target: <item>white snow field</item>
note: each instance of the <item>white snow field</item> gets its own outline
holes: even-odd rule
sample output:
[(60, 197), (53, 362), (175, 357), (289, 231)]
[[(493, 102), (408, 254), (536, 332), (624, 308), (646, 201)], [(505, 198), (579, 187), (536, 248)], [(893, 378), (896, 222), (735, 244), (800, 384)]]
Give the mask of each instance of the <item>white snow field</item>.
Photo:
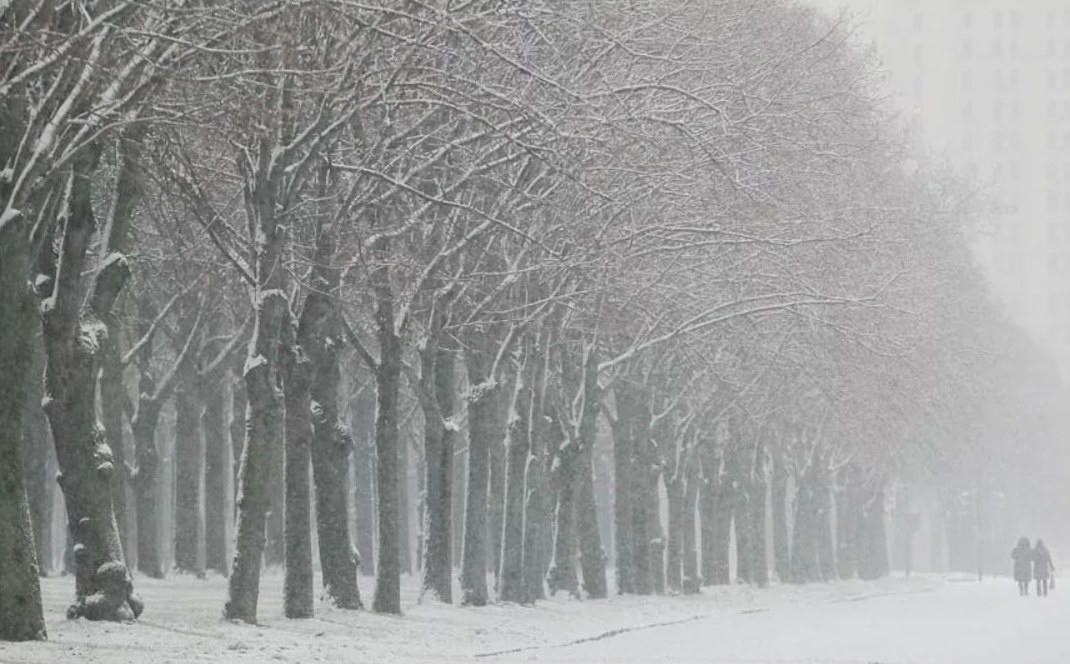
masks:
[[(696, 597), (615, 597), (602, 603), (555, 598), (531, 608), (509, 605), (470, 609), (416, 602), (416, 579), (405, 580), (405, 615), (401, 618), (337, 611), (320, 603), (315, 620), (289, 621), (281, 616), (281, 576), (267, 575), (262, 590), (259, 627), (228, 623), (219, 619), (226, 580), (179, 577), (157, 582), (139, 577), (136, 584), (148, 606), (141, 622), (132, 626), (65, 621), (62, 614), (72, 590), (70, 578), (45, 579), (43, 584), (50, 637), (48, 643), (0, 644), (0, 664), (114, 664), (328, 662), (332, 663), (535, 662), (700, 662), (718, 664), (1070, 664), (1070, 588), (1056, 590), (1047, 598), (1019, 598), (1014, 583), (1005, 578), (986, 580), (933, 576), (797, 586), (779, 585), (761, 591), (742, 586), (711, 589)], [(362, 590), (368, 600), (372, 583), (362, 578)]]

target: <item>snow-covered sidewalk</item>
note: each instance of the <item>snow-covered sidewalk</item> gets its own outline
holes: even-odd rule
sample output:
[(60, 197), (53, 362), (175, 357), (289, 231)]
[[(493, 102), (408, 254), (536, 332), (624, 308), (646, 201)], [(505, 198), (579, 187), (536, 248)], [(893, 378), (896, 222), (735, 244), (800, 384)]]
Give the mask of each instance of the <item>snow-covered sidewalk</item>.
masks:
[[(980, 584), (941, 577), (892, 578), (873, 583), (856, 582), (774, 587), (759, 591), (743, 586), (710, 589), (693, 597), (617, 597), (596, 603), (557, 598), (532, 607), (496, 606), (474, 609), (416, 603), (416, 579), (406, 580), (405, 616), (399, 618), (336, 610), (319, 604), (315, 620), (289, 621), (281, 617), (281, 576), (268, 575), (263, 584), (259, 627), (227, 623), (219, 619), (226, 580), (179, 577), (161, 581), (139, 578), (136, 584), (148, 607), (142, 621), (134, 626), (65, 621), (62, 614), (72, 592), (70, 578), (45, 579), (44, 588), (50, 641), (42, 644), (0, 644), (2, 664), (225, 662), (530, 662), (715, 662), (720, 664), (857, 663), (904, 664), (998, 662), (1012, 664), (1070, 663), (1070, 634), (1061, 630), (1070, 608), (1066, 592), (1055, 592), (1047, 600), (1018, 598), (1012, 583), (999, 579)], [(362, 590), (370, 596), (370, 584), (362, 583)]]

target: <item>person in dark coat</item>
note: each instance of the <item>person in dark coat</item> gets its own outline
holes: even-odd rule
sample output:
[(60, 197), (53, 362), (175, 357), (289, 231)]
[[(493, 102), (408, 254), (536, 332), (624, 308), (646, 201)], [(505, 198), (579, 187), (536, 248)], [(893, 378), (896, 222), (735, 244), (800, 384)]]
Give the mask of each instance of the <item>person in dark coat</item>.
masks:
[(1032, 566), (1033, 554), (1029, 540), (1025, 537), (1021, 537), (1017, 545), (1011, 552), (1011, 557), (1014, 562), (1013, 570), (1015, 580), (1018, 584), (1020, 596), (1027, 596), (1030, 582), (1032, 578)]
[(1047, 596), (1048, 592), (1049, 580), (1054, 569), (1051, 556), (1049, 551), (1042, 540), (1038, 539), (1032, 553), (1033, 571), (1033, 577), (1036, 581), (1037, 589), (1037, 596), (1042, 597)]

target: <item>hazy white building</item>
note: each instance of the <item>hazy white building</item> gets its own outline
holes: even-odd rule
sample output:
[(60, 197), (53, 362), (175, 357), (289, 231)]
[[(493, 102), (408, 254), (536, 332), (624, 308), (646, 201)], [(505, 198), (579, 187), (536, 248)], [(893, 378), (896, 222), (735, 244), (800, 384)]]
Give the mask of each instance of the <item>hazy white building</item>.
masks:
[(891, 76), (892, 92), (934, 156), (948, 160), (960, 172), (992, 186), (1003, 214), (983, 228), (976, 244), (979, 258), (1012, 315), (1057, 356), (1064, 377), (1070, 377), (1070, 0), (810, 0), (829, 12), (846, 7), (861, 39), (875, 42), (883, 65)]

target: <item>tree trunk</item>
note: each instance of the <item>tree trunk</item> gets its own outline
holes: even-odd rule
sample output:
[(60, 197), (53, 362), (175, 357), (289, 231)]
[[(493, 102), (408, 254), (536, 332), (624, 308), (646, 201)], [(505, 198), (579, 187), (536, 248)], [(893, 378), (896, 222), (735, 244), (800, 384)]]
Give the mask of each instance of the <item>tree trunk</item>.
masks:
[(15, 219), (0, 229), (0, 512), (0, 640), (18, 641), (46, 639), (46, 631), (42, 610), (38, 564), (28, 500), (23, 482), (22, 441), (27, 388), (30, 381), (39, 381), (39, 376), (31, 375), (34, 353), (33, 343), (37, 326), (36, 297), (29, 287), (30, 271), (30, 249), (24, 219)]
[(548, 553), (552, 550), (545, 546), (546, 541), (552, 541), (552, 515), (547, 474), (548, 467), (549, 431), (546, 407), (546, 387), (549, 361), (548, 342), (544, 342), (541, 356), (536, 367), (529, 423), (531, 452), (527, 461), (526, 474), (527, 495), (525, 504), (523, 553), (524, 565), (523, 576), (524, 592), (529, 601), (545, 599), (544, 581), (549, 563)]
[[(333, 236), (330, 230), (321, 228), (317, 246), (317, 265), (311, 278), (316, 288), (307, 297), (298, 328), (298, 346), (306, 352), (310, 361), (311, 379), (300, 407), (311, 426), (311, 458), (316, 490), (316, 512), (319, 553), (325, 595), (336, 607), (353, 610), (363, 608), (356, 577), (359, 560), (351, 545), (347, 504), (347, 482), (349, 458), (353, 448), (353, 440), (340, 421), (338, 409), (338, 389), (341, 378), (338, 354), (338, 321), (334, 313), (334, 303), (328, 294), (338, 289), (338, 271), (329, 266), (334, 254)], [(311, 554), (309, 550), (308, 574), (311, 578)], [(304, 478), (307, 486), (307, 453)], [(310, 578), (308, 594), (311, 599), (312, 585)]]
[(487, 572), (488, 512), (488, 481), (490, 462), (490, 451), (495, 439), (499, 409), (498, 386), (489, 374), (490, 362), (485, 349), (471, 347), (464, 353), (469, 386), (466, 402), (468, 417), (468, 461), (463, 540), (462, 566), (460, 580), (463, 606), (484, 606), (488, 599), (486, 579)]
[(885, 487), (882, 479), (873, 490), (870, 498), (863, 507), (863, 517), (861, 535), (861, 551), (859, 563), (859, 577), (866, 580), (873, 580), (887, 575), (890, 568), (887, 551), (887, 542), (885, 514)]
[(198, 400), (193, 392), (194, 386), (192, 373), (187, 373), (177, 391), (175, 397), (176, 424), (175, 433), (175, 495), (174, 518), (175, 529), (174, 548), (174, 564), (179, 572), (191, 573), (203, 578), (204, 573), (199, 562), (199, 553), (201, 546), (200, 509), (201, 497), (200, 493), (203, 452), (199, 431), (200, 412)]
[(204, 387), (201, 422), (204, 437), (205, 455), (205, 568), (226, 575), (227, 571), (226, 549), (227, 545), (227, 505), (229, 501), (226, 489), (226, 475), (228, 450), (226, 444), (226, 428), (224, 408), (225, 401), (224, 386), (221, 380), (211, 380)]
[[(237, 366), (230, 381), (231, 391), (231, 414), (228, 426), (232, 457), (231, 461), (232, 469), (232, 485), (235, 502), (238, 496), (239, 482), (239, 474), (246, 436), (247, 396), (244, 377), (244, 370), (243, 366)], [(237, 515), (237, 509), (235, 509), (235, 519)], [(243, 364), (246, 358), (242, 357)]]
[(744, 487), (736, 490), (732, 503), (734, 508), (733, 513), (733, 523), (736, 545), (736, 559), (737, 563), (736, 578), (737, 582), (750, 584), (754, 582), (752, 571), (752, 521), (749, 499), (749, 493)]
[(793, 583), (805, 583), (818, 580), (821, 576), (817, 538), (818, 534), (819, 506), (811, 470), (808, 470), (797, 479), (796, 489), (795, 513), (791, 553), (791, 579)]
[(129, 268), (121, 255), (114, 254), (106, 260), (93, 288), (88, 311), (83, 311), (81, 283), (87, 249), (96, 229), (90, 197), (90, 175), (95, 169), (95, 156), (87, 155), (74, 169), (67, 188), (66, 219), (54, 292), (44, 307), (44, 335), (47, 358), (45, 375), (46, 409), (52, 429), (60, 471), (59, 482), (64, 495), (76, 566), (76, 603), (67, 611), (70, 617), (82, 616), (95, 620), (130, 620), (140, 615), (143, 605), (132, 592), (132, 580), (126, 567), (112, 505), (112, 488), (116, 471), (114, 458), (96, 417), (95, 392), (100, 349), (107, 332), (99, 318), (107, 314), (129, 276)]
[[(653, 593), (660, 595), (666, 593), (665, 573), (665, 539), (660, 536), (650, 540), (649, 548), (650, 568), (652, 577)], [(659, 525), (659, 536), (660, 534), (660, 523)]]
[(836, 510), (836, 547), (837, 574), (840, 579), (849, 579), (858, 576), (861, 548), (860, 536), (864, 520), (862, 501), (856, 476), (853, 467), (848, 466), (837, 473)]
[(583, 577), (583, 587), (589, 599), (603, 599), (608, 596), (605, 570), (606, 560), (597, 521), (597, 507), (594, 491), (593, 460), (601, 395), (598, 383), (598, 356), (593, 346), (587, 350), (584, 367), (582, 404), (578, 432), (580, 451), (577, 471), (577, 533), (580, 549), (580, 560)]
[[(401, 574), (412, 575), (416, 564), (413, 552), (412, 514), (413, 510), (409, 473), (410, 463), (410, 445), (414, 444), (409, 429), (401, 430), (399, 421), (399, 431), (397, 449), (398, 456), (396, 464), (397, 472), (397, 485), (398, 545), (399, 569)], [(399, 409), (401, 404), (399, 396)]]
[(832, 490), (828, 470), (823, 468), (817, 477), (816, 496), (815, 527), (820, 574), (820, 580), (829, 581), (837, 578), (837, 568), (835, 558), (835, 541), (832, 526)]
[(683, 529), (682, 550), (683, 590), (685, 594), (698, 594), (701, 584), (698, 572), (698, 552), (696, 538), (696, 513), (699, 490), (698, 464), (694, 459), (689, 457), (686, 461), (687, 467), (684, 475), (686, 483), (684, 494), (682, 524)]
[(525, 603), (529, 601), (524, 592), (523, 577), (523, 530), (525, 487), (525, 475), (530, 448), (529, 420), (532, 392), (530, 372), (535, 363), (529, 352), (525, 352), (522, 365), (517, 367), (517, 377), (508, 417), (505, 444), (507, 457), (503, 529), (501, 537), (502, 546), (498, 576), (499, 582), (499, 599), (503, 601)]
[(261, 562), (264, 555), (267, 519), (271, 493), (278, 494), (277, 485), (271, 485), (271, 447), (281, 441), (282, 417), (282, 402), (275, 375), (279, 340), (285, 312), (288, 304), (281, 290), (265, 290), (257, 302), (255, 326), (244, 373), (247, 398), (246, 419), (246, 439), (241, 460), (237, 506), (238, 511), (234, 560), (228, 582), (228, 599), (224, 607), (224, 617), (256, 624)]
[(636, 454), (631, 472), (633, 485), (632, 514), (631, 532), (632, 536), (631, 548), (635, 552), (634, 565), (634, 581), (636, 594), (648, 595), (656, 591), (657, 582), (656, 576), (664, 577), (664, 563), (662, 559), (664, 547), (661, 541), (658, 501), (659, 470), (648, 437), (638, 438), (639, 449)]
[(135, 441), (136, 468), (133, 477), (136, 510), (138, 571), (152, 578), (163, 578), (164, 571), (160, 557), (161, 550), (158, 525), (160, 515), (157, 498), (159, 467), (159, 454), (155, 439), (160, 413), (160, 403), (149, 396), (155, 390), (151, 377), (143, 367), (138, 389), (140, 393), (137, 410), (131, 424)]
[(635, 593), (635, 580), (636, 554), (632, 529), (634, 520), (634, 480), (632, 474), (635, 463), (636, 440), (638, 433), (647, 422), (640, 395), (636, 389), (623, 384), (614, 390), (617, 417), (612, 423), (614, 446), (614, 541), (615, 545), (617, 590), (619, 594)]
[(400, 557), (400, 544), (408, 542), (408, 533), (401, 531), (399, 508), (399, 387), (402, 358), (401, 340), (396, 332), (393, 295), (390, 289), (388, 269), (384, 264), (373, 271), (373, 287), (376, 297), (376, 322), (380, 352), (380, 358), (376, 372), (377, 396), (376, 447), (378, 503), (378, 530), (379, 534), (376, 584), (372, 607), (375, 612), (400, 614), (400, 575), (403, 562)]
[(684, 530), (685, 488), (683, 478), (678, 476), (667, 483), (668, 515), (668, 535), (666, 564), (667, 568), (666, 579), (667, 586), (670, 591), (678, 593), (683, 590), (683, 548)]
[(553, 556), (547, 580), (551, 596), (562, 590), (578, 597), (578, 581), (573, 559), (575, 543), (574, 522), (576, 510), (577, 467), (581, 460), (577, 443), (566, 434), (556, 452), (554, 465), (555, 471), (553, 478), (557, 500), (554, 515), (555, 520)]
[(604, 599), (608, 596), (606, 578), (606, 555), (602, 544), (597, 518), (598, 510), (594, 493), (593, 460), (593, 433), (581, 450), (577, 471), (577, 534), (580, 551), (580, 563), (583, 581), (583, 587), (588, 599)]
[(699, 552), (699, 564), (702, 586), (713, 585), (715, 549), (714, 542), (714, 516), (717, 508), (715, 496), (710, 480), (704, 477), (700, 481), (698, 504)]
[(461, 561), (463, 557), (463, 543), (465, 500), (467, 493), (467, 446), (455, 451), (452, 465), (453, 469), (452, 490), (452, 502), (451, 513), (452, 517), (451, 534), (451, 561), (455, 569), (459, 570)]
[(750, 559), (749, 568), (751, 576), (751, 582), (760, 587), (766, 587), (769, 582), (769, 571), (766, 553), (766, 517), (768, 485), (766, 479), (766, 473), (761, 448), (757, 451), (759, 456), (752, 481), (748, 485), (748, 500), (750, 508), (750, 546), (749, 551)]
[[(132, 483), (134, 488), (137, 529), (138, 569), (143, 573), (154, 578), (163, 578), (164, 566), (161, 559), (160, 524), (162, 517), (160, 494), (160, 452), (156, 442), (156, 437), (161, 411), (189, 357), (201, 319), (187, 319), (181, 334), (185, 337), (185, 344), (160, 384), (156, 383), (152, 368), (153, 362), (151, 341), (144, 344), (137, 358), (139, 374), (137, 408), (130, 422), (135, 444), (135, 466), (132, 473)], [(150, 328), (148, 321), (155, 315), (151, 307), (142, 303), (142, 335), (147, 334)]]
[[(285, 399), (285, 465), (284, 536), (285, 540), (284, 613), (287, 618), (296, 619), (311, 618), (314, 614), (314, 580), (312, 567), (310, 466), (313, 434), (310, 392), (313, 368), (301, 344), (301, 338), (294, 342), (292, 330), (283, 329), (284, 349), (280, 355)], [(291, 323), (287, 320), (284, 324), (288, 329)]]
[(351, 427), (354, 437), (353, 465), (354, 471), (355, 533), (360, 573), (365, 576), (373, 576), (376, 570), (375, 533), (376, 506), (374, 436), (375, 402), (373, 392), (369, 389), (363, 391), (359, 397), (354, 399), (351, 409)]
[[(489, 547), (488, 564), (488, 571), (495, 575), (495, 589), (499, 590), (500, 580), (499, 574), (501, 558), (505, 495), (506, 449), (504, 444), (505, 428), (510, 402), (507, 398), (495, 400), (498, 408), (494, 415), (494, 432), (489, 444), (488, 516), (488, 528), (487, 543)], [(511, 394), (512, 390), (507, 379), (502, 391), (503, 396)]]
[[(112, 451), (117, 472), (113, 489), (113, 506), (125, 554), (128, 559), (134, 548), (127, 506), (129, 483), (128, 464), (125, 457), (123, 422), (124, 405), (129, 397), (125, 392), (119, 340), (120, 324), (115, 312), (109, 312), (101, 318), (107, 327), (107, 337), (101, 349), (101, 370), (99, 379), (102, 419), (109, 446)], [(108, 243), (110, 250), (128, 255), (132, 248), (130, 233), (131, 221), (144, 193), (141, 168), (142, 142), (148, 130), (148, 123), (132, 123), (123, 129), (118, 145), (120, 167), (112, 201)]]
[(544, 578), (547, 572), (548, 562), (545, 555), (546, 548), (543, 543), (552, 537), (552, 524), (548, 521), (552, 516), (550, 509), (549, 488), (544, 469), (545, 461), (542, 457), (533, 455), (528, 458), (526, 476), (529, 487), (525, 506), (524, 529), (524, 567), (523, 574), (524, 596), (531, 602), (545, 598)]
[(35, 549), (41, 576), (49, 574), (53, 554), (52, 526), (54, 506), (53, 500), (54, 474), (49, 472), (52, 465), (52, 443), (49, 437), (48, 420), (41, 406), (44, 395), (43, 376), (45, 356), (35, 308), (32, 360), (26, 385), (26, 397), (22, 423), (22, 437), (24, 468), (23, 475), (34, 533)]
[[(264, 564), (269, 567), (285, 565), (285, 491), (271, 491), (268, 497), (270, 507), (266, 517), (266, 542), (264, 554)], [(271, 435), (277, 436), (268, 444), (268, 485), (274, 487), (282, 487), (285, 482), (285, 434), (284, 425), (280, 425)], [(284, 398), (280, 398), (280, 423), (285, 421), (285, 410)]]
[(778, 580), (785, 583), (791, 579), (791, 563), (790, 546), (787, 513), (787, 502), (788, 484), (790, 476), (785, 465), (782, 455), (779, 453), (774, 456), (771, 498), (772, 502), (772, 513), (774, 564)]
[(279, 348), (289, 304), (284, 289), (284, 273), (281, 262), (285, 231), (276, 218), (278, 165), (271, 156), (277, 153), (270, 139), (260, 138), (255, 172), (246, 172), (245, 207), (254, 240), (254, 328), (243, 372), (247, 397), (246, 420), (246, 438), (239, 472), (238, 511), (234, 560), (228, 582), (228, 598), (224, 607), (224, 618), (256, 624), (260, 576), (271, 497), (282, 495), (278, 489), (282, 476), (272, 477), (275, 460), (282, 456), (283, 400), (279, 388)]
[[(312, 457), (316, 489), (316, 514), (320, 561), (325, 595), (337, 608), (355, 610), (363, 607), (356, 576), (361, 561), (351, 546), (346, 496), (349, 457), (353, 449), (353, 440), (338, 421), (337, 396), (339, 370), (335, 347), (326, 343), (312, 355), (319, 365), (312, 391), (314, 435)], [(370, 502), (370, 489), (365, 498)]]
[(711, 451), (708, 445), (702, 450), (702, 465), (703, 481), (700, 500), (701, 509), (702, 557), (703, 581), (705, 585), (724, 585), (730, 583), (729, 555), (732, 508), (728, 493), (725, 489), (721, 472), (722, 460)]
[(422, 353), (424, 375), (430, 377), (432, 390), (428, 397), (436, 401), (430, 415), (425, 408), (425, 542), (423, 546), (423, 574), (422, 589), (440, 602), (452, 603), (451, 514), (454, 443), (456, 427), (453, 417), (455, 407), (453, 393), (455, 380), (453, 351), (438, 346)]
[(123, 406), (127, 397), (123, 383), (123, 369), (118, 341), (119, 326), (113, 315), (109, 315), (106, 320), (108, 331), (107, 338), (101, 348), (101, 367), (99, 382), (102, 422), (109, 447), (113, 453), (115, 467), (118, 471), (114, 476), (112, 503), (124, 550), (124, 557), (129, 558), (133, 547), (132, 532), (129, 528), (127, 509), (127, 479), (123, 425)]

